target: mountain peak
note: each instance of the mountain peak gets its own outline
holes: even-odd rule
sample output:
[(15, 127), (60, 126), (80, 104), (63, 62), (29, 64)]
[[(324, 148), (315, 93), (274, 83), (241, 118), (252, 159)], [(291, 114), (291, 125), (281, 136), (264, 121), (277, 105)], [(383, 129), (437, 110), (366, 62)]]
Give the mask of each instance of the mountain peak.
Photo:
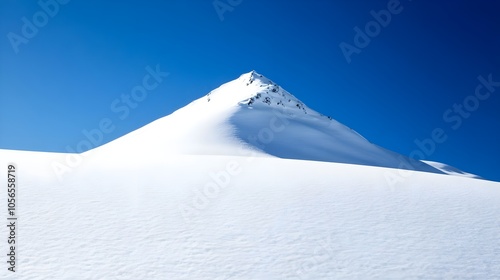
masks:
[(208, 94), (171, 114), (125, 136), (98, 148), (110, 151), (101, 153), (103, 157), (114, 157), (121, 154), (129, 155), (133, 152), (134, 158), (149, 155), (183, 154), (188, 155), (248, 155), (269, 156), (292, 159), (323, 161), (407, 169), (437, 173), (444, 173), (443, 171), (423, 162), (411, 159), (372, 144), (352, 129), (307, 107), (304, 103), (276, 83), (255, 71), (251, 71), (215, 89)]
[(241, 75), (239, 78), (239, 80), (241, 80), (245, 82), (249, 85), (254, 83), (255, 82), (260, 85), (270, 85), (275, 84), (273, 81), (265, 77), (254, 70), (253, 70), (249, 72)]
[(305, 106), (304, 103), (274, 82), (270, 79), (259, 73), (253, 70), (243, 74), (238, 78), (223, 85), (206, 95), (206, 101), (212, 104), (235, 106), (242, 106), (250, 108), (266, 108), (286, 110), (293, 110), (293, 113), (309, 114), (323, 116)]

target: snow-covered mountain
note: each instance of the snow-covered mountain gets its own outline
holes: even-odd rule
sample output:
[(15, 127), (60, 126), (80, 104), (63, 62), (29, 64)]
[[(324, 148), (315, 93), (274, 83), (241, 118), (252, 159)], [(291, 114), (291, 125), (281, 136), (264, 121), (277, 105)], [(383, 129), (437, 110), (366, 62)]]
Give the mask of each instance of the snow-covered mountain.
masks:
[[(280, 86), (257, 72), (251, 71), (230, 82), (223, 85), (199, 99), (169, 115), (123, 137), (91, 152), (106, 158), (115, 158), (121, 155), (132, 155), (136, 158), (177, 154), (191, 155), (272, 156), (282, 158), (346, 163), (406, 169), (437, 173), (449, 173), (423, 162), (414, 160), (372, 144), (356, 132), (331, 118), (314, 111)], [(467, 173), (454, 172), (449, 174), (459, 175)]]
[[(252, 72), (222, 86), (174, 113), (107, 144), (82, 154), (72, 154), (0, 150), (0, 183), (0, 202), (5, 224), (2, 228), (0, 279), (222, 279), (237, 280), (252, 279), (500, 279), (500, 183), (469, 178), (473, 175), (436, 162), (416, 162), (372, 144), (347, 127), (310, 109), (288, 92), (260, 74)], [(7, 165), (14, 165), (16, 170), (16, 215), (15, 272), (8, 271), (11, 249), (7, 241), (13, 232), (9, 229), (7, 178)], [(64, 177), (55, 169), (64, 165)]]

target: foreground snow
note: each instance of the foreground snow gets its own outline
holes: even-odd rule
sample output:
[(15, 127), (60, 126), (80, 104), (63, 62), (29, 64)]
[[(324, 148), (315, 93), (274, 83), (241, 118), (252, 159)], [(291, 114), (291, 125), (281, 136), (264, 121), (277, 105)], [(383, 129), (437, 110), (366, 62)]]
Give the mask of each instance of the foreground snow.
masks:
[[(19, 171), (19, 254), (18, 272), (8, 274), (5, 263), (0, 275), (2, 279), (361, 279), (500, 279), (500, 184), (483, 180), (429, 173), (406, 171), (404, 179), (393, 185), (387, 183), (387, 174), (400, 174), (398, 170), (379, 167), (259, 157), (211, 156), (179, 155), (141, 161), (131, 158), (110, 165), (112, 161), (90, 156), (61, 182), (50, 168), (52, 162), (64, 160), (65, 154), (22, 152), (0, 150), (0, 167), (15, 161)], [(5, 199), (1, 199), (0, 208), (6, 210)], [(1, 188), (1, 197), (6, 197), (5, 188)], [(0, 180), (5, 182), (6, 176), (2, 171)]]

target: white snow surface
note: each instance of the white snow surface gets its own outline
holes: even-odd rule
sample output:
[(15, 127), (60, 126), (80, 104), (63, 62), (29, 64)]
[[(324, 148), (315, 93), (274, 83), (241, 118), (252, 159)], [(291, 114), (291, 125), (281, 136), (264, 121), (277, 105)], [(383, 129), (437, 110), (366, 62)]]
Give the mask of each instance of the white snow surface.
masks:
[[(1, 256), (0, 279), (320, 279), (500, 279), (500, 183), (461, 176), (453, 176), (418, 165), (425, 170), (395, 169), (399, 155), (373, 145), (348, 128), (305, 107), (299, 108), (291, 102), (276, 116), (268, 103), (248, 103), (255, 94), (255, 87), (265, 89), (271, 82), (253, 71), (215, 90), (209, 95), (168, 116), (112, 142), (83, 154), (71, 154), (0, 150), (0, 168), (12, 162), (17, 166), (18, 191), (17, 273), (7, 271), (7, 228), (2, 226)], [(260, 132), (264, 127), (274, 132), (272, 141), (254, 143), (246, 138)], [(271, 102), (295, 98), (280, 88), (276, 95), (270, 90)], [(7, 218), (7, 189), (4, 185), (0, 190), (0, 207)], [(274, 117), (288, 115), (284, 130), (275, 131), (279, 123), (269, 124)], [(326, 144), (332, 139), (347, 152), (338, 154), (339, 149)], [(64, 164), (68, 168), (62, 176), (53, 169)], [(8, 181), (5, 171), (0, 173), (0, 182)], [(428, 163), (440, 169), (449, 170), (445, 165)], [(246, 87), (235, 96), (229, 93)], [(246, 86), (250, 76), (256, 78)], [(312, 137), (322, 143), (316, 145)]]
[[(500, 279), (500, 184), (484, 180), (406, 170), (405, 177), (392, 186), (386, 179), (388, 174), (399, 176), (399, 171), (394, 169), (347, 164), (259, 157), (176, 155), (139, 162), (133, 158), (113, 164), (90, 158), (59, 182), (50, 166), (55, 161), (64, 163), (66, 154), (2, 151), (0, 167), (14, 161), (18, 168), (18, 271), (14, 274), (8, 272), (5, 261), (0, 273), (1, 279), (310, 279)], [(0, 199), (0, 209), (6, 209), (6, 199)], [(6, 188), (1, 188), (0, 196), (6, 198)], [(6, 259), (6, 239), (1, 247)], [(6, 174), (2, 171), (0, 180), (6, 182)], [(6, 238), (7, 232), (4, 226), (1, 234)]]

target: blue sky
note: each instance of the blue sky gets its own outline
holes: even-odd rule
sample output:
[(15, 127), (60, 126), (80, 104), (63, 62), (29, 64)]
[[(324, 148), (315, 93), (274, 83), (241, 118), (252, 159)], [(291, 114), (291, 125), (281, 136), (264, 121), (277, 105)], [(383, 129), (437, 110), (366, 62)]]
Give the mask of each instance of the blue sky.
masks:
[[(500, 181), (500, 88), (494, 83), (500, 80), (500, 23), (498, 17), (500, 5), (490, 1), (361, 1), (292, 1), (228, 0), (213, 1), (110, 1), (52, 0), (32, 1), (6, 0), (0, 3), (0, 148), (67, 152), (69, 147), (73, 149), (85, 137), (82, 131), (97, 128), (103, 118), (111, 119), (114, 131), (104, 134), (103, 144), (170, 113), (207, 93), (217, 86), (253, 69), (272, 79), (317, 111), (329, 115), (359, 132), (373, 143), (406, 155), (421, 152), (426, 159), (444, 162), (489, 179)], [(112, 110), (112, 104), (124, 105), (120, 98), (142, 83), (148, 68), (170, 73), (130, 109), (126, 118)], [(427, 147), (435, 129), (443, 129), (447, 139), (427, 149), (417, 146), (415, 140), (426, 141)], [(342, 43), (354, 51), (346, 58), (341, 47)], [(478, 80), (480, 76), (490, 81), (488, 87)]]

